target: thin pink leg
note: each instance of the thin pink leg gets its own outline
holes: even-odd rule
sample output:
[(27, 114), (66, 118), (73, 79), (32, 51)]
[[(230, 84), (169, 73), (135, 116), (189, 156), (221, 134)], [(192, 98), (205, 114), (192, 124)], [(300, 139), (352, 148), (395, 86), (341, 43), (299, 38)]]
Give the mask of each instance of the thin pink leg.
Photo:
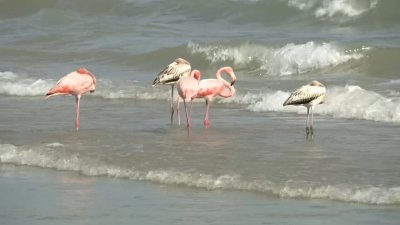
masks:
[(80, 101), (81, 95), (77, 95), (76, 98), (76, 115), (75, 126), (76, 130), (79, 130), (80, 126), (79, 118), (80, 108)]
[(183, 99), (185, 110), (187, 122), (188, 136), (190, 136), (190, 128), (191, 124), (190, 126), (190, 121), (187, 110), (186, 101), (187, 100)]
[(170, 106), (171, 116), (170, 120), (171, 118), (171, 124), (173, 124), (173, 118), (174, 110), (173, 106), (174, 90), (174, 85), (172, 85), (171, 88), (171, 101)]
[[(192, 108), (192, 103), (193, 99), (191, 99), (190, 103), (189, 118), (189, 123), (191, 126), (191, 122)], [(191, 128), (189, 131), (189, 137), (191, 133)]]
[(210, 103), (211, 101), (207, 99), (206, 102), (206, 113), (204, 121), (204, 125), (207, 129), (209, 126), (209, 120), (208, 116), (210, 105)]

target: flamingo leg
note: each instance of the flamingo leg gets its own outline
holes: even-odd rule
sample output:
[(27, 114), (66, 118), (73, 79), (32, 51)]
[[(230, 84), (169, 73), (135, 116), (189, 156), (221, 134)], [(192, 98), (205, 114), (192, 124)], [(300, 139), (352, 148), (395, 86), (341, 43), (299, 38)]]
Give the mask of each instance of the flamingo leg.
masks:
[(178, 124), (180, 127), (180, 97), (178, 94), (177, 101), (177, 110)]
[(307, 107), (307, 113), (306, 128), (306, 132), (307, 138), (310, 132), (309, 123), (309, 117), (310, 107)]
[(190, 106), (189, 115), (189, 120), (191, 124), (192, 107), (193, 98), (190, 102)]
[(313, 129), (313, 108), (311, 105), (311, 114), (310, 129), (311, 137), (313, 137), (313, 132), (314, 134)]
[(76, 98), (76, 115), (75, 126), (76, 130), (79, 130), (80, 126), (79, 118), (80, 108), (80, 101), (81, 95), (77, 95)]
[(173, 124), (173, 118), (174, 110), (173, 106), (174, 92), (174, 84), (172, 84), (171, 89), (171, 99), (170, 108), (171, 114), (170, 121), (171, 119), (171, 124)]
[(208, 116), (209, 112), (210, 104), (211, 101), (208, 99), (206, 99), (206, 113), (204, 121), (204, 125), (207, 129), (209, 126), (209, 120)]
[(186, 103), (186, 101), (187, 100), (183, 99), (185, 110), (187, 122), (188, 136), (190, 136), (190, 128), (191, 124), (190, 126), (190, 120), (188, 114)]

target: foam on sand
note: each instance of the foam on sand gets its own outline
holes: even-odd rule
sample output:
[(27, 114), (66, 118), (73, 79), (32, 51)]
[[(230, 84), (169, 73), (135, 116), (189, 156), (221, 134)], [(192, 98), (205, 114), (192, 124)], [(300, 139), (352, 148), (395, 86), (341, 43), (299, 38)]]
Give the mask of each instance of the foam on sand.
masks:
[(142, 180), (171, 185), (184, 185), (189, 187), (202, 188), (209, 190), (219, 189), (249, 191), (254, 191), (286, 198), (295, 198), (324, 199), (348, 202), (353, 202), (371, 204), (400, 204), (400, 187), (394, 187), (348, 184), (335, 184), (329, 185), (312, 182), (291, 180), (282, 183), (278, 183), (267, 180), (247, 179), (238, 174), (224, 174), (220, 175), (204, 174), (196, 172), (179, 171), (174, 169), (160, 169), (138, 170), (133, 167), (126, 168), (106, 163), (98, 159), (80, 154), (60, 150), (60, 143), (50, 143), (30, 148), (26, 146), (20, 147), (8, 144), (0, 144), (0, 163), (7, 163), (19, 165), (35, 166), (45, 168), (50, 168), (59, 170), (76, 171), (88, 176), (106, 176), (136, 180)]

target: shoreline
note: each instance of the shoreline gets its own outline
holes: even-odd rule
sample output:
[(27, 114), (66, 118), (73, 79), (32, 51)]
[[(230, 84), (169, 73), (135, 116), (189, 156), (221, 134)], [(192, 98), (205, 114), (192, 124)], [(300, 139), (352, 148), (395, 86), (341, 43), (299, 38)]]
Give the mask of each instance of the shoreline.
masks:
[(398, 213), (398, 206), (380, 206), (344, 203), (320, 200), (289, 199), (269, 197), (255, 193), (246, 193), (238, 191), (228, 191), (222, 190), (210, 191), (176, 186), (160, 185), (149, 182), (136, 181), (103, 177), (88, 177), (73, 172), (59, 171), (22, 166), (6, 165), (0, 165), (0, 191), (3, 204), (0, 207), (0, 222), (11, 225), (16, 224), (149, 224), (186, 224), (190, 221), (195, 224), (262, 224), (266, 223), (293, 224), (322, 224), (348, 224), (371, 223), (378, 221), (385, 224), (397, 224), (400, 217)]

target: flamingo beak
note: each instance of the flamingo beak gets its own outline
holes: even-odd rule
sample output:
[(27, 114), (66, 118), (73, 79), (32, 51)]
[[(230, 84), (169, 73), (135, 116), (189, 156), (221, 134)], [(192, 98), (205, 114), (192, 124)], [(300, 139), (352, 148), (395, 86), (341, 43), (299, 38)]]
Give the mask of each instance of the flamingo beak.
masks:
[(235, 82), (235, 81), (234, 79), (231, 83), (231, 86), (233, 86)]

